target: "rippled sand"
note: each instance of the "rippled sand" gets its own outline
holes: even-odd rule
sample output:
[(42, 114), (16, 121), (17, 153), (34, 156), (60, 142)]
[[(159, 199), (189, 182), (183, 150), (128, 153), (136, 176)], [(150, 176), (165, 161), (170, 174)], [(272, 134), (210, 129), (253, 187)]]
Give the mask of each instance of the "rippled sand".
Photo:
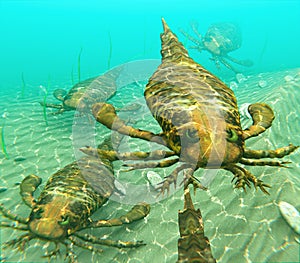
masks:
[[(210, 239), (213, 254), (218, 262), (299, 262), (299, 244), (294, 240), (297, 235), (281, 217), (278, 207), (279, 200), (291, 203), (300, 211), (300, 150), (283, 159), (290, 162), (289, 169), (273, 167), (247, 167), (251, 172), (266, 183), (272, 185), (269, 196), (264, 195), (261, 191), (247, 188), (247, 193), (235, 190), (231, 184), (232, 174), (220, 169), (210, 183), (208, 191), (197, 191), (196, 196), (192, 196), (196, 208), (200, 208), (203, 216), (206, 236)], [(27, 175), (33, 173), (43, 178), (43, 186), (49, 176), (59, 169), (81, 156), (77, 148), (87, 145), (96, 145), (110, 132), (92, 120), (74, 116), (74, 112), (67, 112), (59, 116), (47, 115), (48, 127), (45, 123), (42, 108), (37, 102), (43, 100), (40, 94), (26, 94), (22, 99), (19, 94), (1, 92), (1, 110), (7, 112), (4, 129), (6, 145), (10, 160), (0, 153), (0, 166), (1, 186), (6, 187), (7, 191), (0, 193), (2, 203), (14, 212), (24, 217), (29, 215), (30, 209), (21, 202), (18, 184)], [(127, 240), (144, 240), (148, 245), (135, 249), (119, 249), (103, 246), (103, 253), (97, 255), (75, 247), (79, 262), (128, 262), (133, 263), (168, 262), (177, 262), (177, 240), (179, 236), (177, 217), (178, 211), (183, 209), (182, 188), (174, 192), (168, 198), (156, 199), (156, 194), (146, 180), (147, 171), (154, 171), (163, 177), (174, 169), (149, 169), (127, 172), (121, 166), (122, 162), (115, 162), (117, 181), (126, 189), (126, 200), (116, 195), (92, 217), (96, 219), (107, 219), (121, 215), (130, 209), (132, 204), (143, 199), (152, 203), (150, 215), (145, 219), (127, 226), (88, 230), (87, 232), (104, 238)], [(299, 124), (300, 108), (300, 69), (287, 71), (266, 73), (246, 77), (233, 85), (239, 105), (246, 103), (265, 102), (272, 106), (276, 117), (271, 128), (261, 135), (247, 141), (247, 147), (254, 149), (272, 149), (300, 142)], [(139, 102), (142, 106), (138, 111), (121, 111), (120, 115), (135, 127), (159, 133), (160, 129), (149, 112), (142, 97), (143, 86), (134, 84), (129, 87), (120, 89), (118, 94), (111, 100), (118, 108), (132, 102)], [(51, 246), (47, 242), (32, 240), (24, 253), (1, 248), (2, 262), (48, 262), (42, 256)], [(158, 149), (162, 147), (132, 139), (124, 138), (119, 147), (120, 151)], [(1, 229), (1, 242), (3, 243), (23, 233), (9, 229)], [(79, 122), (85, 123), (88, 128), (88, 134), (78, 127)], [(199, 169), (195, 175), (200, 178), (208, 175), (204, 170)], [(249, 119), (243, 118), (243, 128), (252, 123)], [(42, 187), (35, 192), (37, 197)], [(64, 262), (59, 257), (55, 262)], [(5, 121), (1, 118), (1, 127)], [(21, 156), (24, 160), (18, 161)]]

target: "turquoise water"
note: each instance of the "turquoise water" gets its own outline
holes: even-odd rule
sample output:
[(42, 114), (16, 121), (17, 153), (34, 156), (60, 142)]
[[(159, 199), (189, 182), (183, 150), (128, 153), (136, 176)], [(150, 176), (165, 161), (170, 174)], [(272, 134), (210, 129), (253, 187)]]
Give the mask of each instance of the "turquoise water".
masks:
[[(91, 0), (83, 1), (55, 1), (51, 0), (37, 1), (7, 1), (0, 1), (1, 15), (0, 19), (2, 40), (0, 44), (1, 56), (1, 72), (0, 81), (2, 90), (9, 83), (20, 85), (22, 71), (27, 82), (38, 84), (46, 83), (49, 75), (58, 82), (70, 80), (72, 69), (77, 73), (77, 57), (82, 47), (81, 68), (82, 76), (93, 76), (107, 70), (111, 37), (112, 51), (110, 66), (112, 67), (131, 60), (149, 58), (160, 58), (160, 42), (159, 35), (162, 30), (160, 18), (164, 17), (169, 25), (180, 38), (184, 40), (178, 29), (190, 30), (190, 21), (197, 21), (199, 25), (199, 30), (203, 35), (212, 23), (227, 21), (235, 22), (241, 27), (243, 38), (242, 47), (231, 54), (238, 58), (247, 58), (253, 60), (255, 66), (250, 69), (256, 72), (297, 67), (300, 59), (298, 48), (300, 31), (299, 26), (300, 5), (299, 1), (180, 1), (119, 1), (113, 0), (108, 2)], [(205, 53), (200, 55), (195, 51), (190, 51), (191, 55), (210, 70), (217, 72), (213, 64)]]
[[(80, 80), (99, 75), (121, 65), (135, 65), (122, 73), (116, 84), (117, 94), (108, 101), (121, 109), (119, 115), (131, 125), (154, 132), (160, 132), (160, 128), (149, 112), (143, 97), (143, 91), (148, 79), (159, 63), (160, 49), (161, 17), (165, 18), (166, 22), (188, 49), (191, 57), (219, 77), (234, 90), (240, 107), (246, 103), (267, 102), (273, 109), (276, 117), (271, 128), (260, 136), (247, 141), (247, 149), (273, 149), (291, 144), (299, 145), (300, 87), (299, 19), (300, 15), (300, 1), (162, 1), (92, 1), (0, 1), (0, 55), (0, 123), (6, 148), (0, 152), (1, 203), (13, 212), (27, 218), (31, 210), (23, 204), (19, 195), (19, 182), (29, 174), (36, 174), (44, 180), (36, 194), (37, 198), (48, 178), (55, 172), (83, 155), (78, 149), (87, 145), (97, 146), (111, 132), (90, 118), (82, 117), (72, 111), (59, 115), (51, 115), (55, 110), (47, 108), (45, 114), (39, 102), (45, 100), (50, 103), (59, 103), (51, 94), (57, 88), (69, 89)], [(300, 156), (298, 151), (283, 159), (290, 162), (289, 169), (263, 166), (248, 168), (252, 173), (272, 186), (269, 197), (251, 188), (246, 193), (234, 190), (231, 182), (232, 174), (223, 170), (217, 170), (211, 178), (204, 170), (199, 169), (196, 174), (209, 188), (207, 192), (200, 191), (192, 197), (196, 208), (201, 208), (206, 235), (210, 240), (213, 254), (218, 262), (256, 263), (269, 262), (300, 262), (299, 236), (281, 216), (278, 207), (280, 201), (289, 202), (300, 211)], [(164, 198), (156, 198), (156, 193), (146, 179), (148, 171), (154, 171), (162, 178), (171, 172), (174, 168), (146, 169), (126, 173), (121, 162), (115, 162), (114, 167), (120, 190), (126, 192), (125, 198), (114, 194), (107, 204), (93, 215), (93, 219), (107, 219), (120, 216), (130, 209), (135, 202), (146, 201), (151, 204), (151, 212), (146, 218), (131, 225), (105, 229), (93, 229), (86, 232), (97, 236), (117, 240), (142, 240), (148, 245), (135, 249), (120, 249), (104, 247), (102, 254), (95, 254), (80, 248), (74, 248), (80, 262), (89, 262), (172, 263), (177, 261), (178, 211), (183, 209), (183, 198), (181, 189)], [(254, 64), (250, 67), (236, 66), (242, 74), (236, 74), (222, 65), (217, 69), (208, 52), (189, 49), (193, 44), (180, 33), (180, 28), (192, 34), (191, 21), (197, 21), (200, 33), (204, 35), (211, 24), (219, 22), (234, 22), (241, 28), (243, 40), (241, 48), (229, 54), (235, 58), (252, 60)], [(3, 249), (3, 243), (19, 236), (23, 232), (1, 227), (1, 262), (48, 262), (42, 257), (53, 244), (40, 240), (31, 240), (23, 253), (14, 249)], [(120, 151), (153, 150), (161, 147), (124, 137), (119, 146)], [(252, 123), (241, 111), (243, 129)], [(139, 108), (130, 112), (123, 109), (137, 102)], [(51, 259), (51, 262), (63, 262), (63, 258)]]

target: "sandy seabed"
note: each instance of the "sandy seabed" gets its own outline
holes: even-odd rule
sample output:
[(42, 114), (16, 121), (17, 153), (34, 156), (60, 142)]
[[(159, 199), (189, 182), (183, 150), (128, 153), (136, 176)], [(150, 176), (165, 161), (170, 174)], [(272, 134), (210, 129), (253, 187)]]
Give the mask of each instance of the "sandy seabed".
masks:
[[(252, 187), (245, 192), (233, 189), (232, 174), (223, 170), (218, 170), (208, 187), (208, 191), (198, 191), (193, 198), (195, 207), (201, 209), (206, 235), (210, 239), (213, 255), (219, 263), (236, 262), (243, 263), (256, 262), (299, 262), (299, 244), (296, 240), (298, 236), (281, 216), (278, 206), (279, 201), (287, 201), (300, 210), (300, 154), (299, 149), (282, 160), (291, 162), (288, 168), (260, 166), (246, 168), (266, 183), (271, 185), (270, 197)], [(32, 93), (26, 90), (23, 99), (19, 92), (8, 92), (0, 91), (1, 99), (1, 125), (4, 129), (4, 136), (9, 160), (0, 151), (0, 169), (1, 187), (8, 189), (0, 194), (1, 202), (13, 212), (27, 218), (31, 210), (22, 203), (18, 185), (28, 174), (35, 174), (43, 178), (43, 183), (34, 195), (38, 197), (48, 177), (61, 168), (80, 157), (79, 147), (100, 143), (103, 138), (110, 134), (109, 130), (91, 120), (87, 122), (91, 132), (87, 135), (76, 126), (80, 118), (73, 112), (67, 112), (61, 115), (50, 115), (51, 110), (47, 110), (48, 125), (46, 125), (42, 108), (38, 102), (42, 100), (42, 94), (38, 92)], [(85, 230), (97, 236), (117, 240), (143, 240), (147, 245), (139, 248), (123, 249), (104, 247), (102, 254), (95, 254), (80, 248), (74, 247), (79, 262), (115, 262), (146, 263), (155, 262), (162, 263), (177, 262), (177, 242), (179, 235), (177, 219), (178, 211), (183, 209), (183, 200), (182, 189), (178, 188), (168, 198), (155, 199), (146, 177), (148, 171), (156, 171), (162, 178), (175, 168), (156, 168), (125, 172), (121, 169), (121, 162), (115, 162), (116, 177), (121, 185), (129, 184), (135, 188), (125, 188), (130, 198), (124, 200), (115, 196), (93, 215), (93, 219), (106, 219), (119, 216), (129, 210), (134, 202), (146, 199), (151, 202), (151, 212), (145, 219), (129, 225), (111, 228)], [(276, 117), (271, 128), (256, 138), (249, 139), (246, 143), (246, 148), (257, 149), (274, 149), (292, 143), (296, 145), (300, 143), (300, 68), (285, 71), (265, 73), (241, 77), (230, 83), (236, 95), (240, 107), (245, 103), (264, 102), (269, 104), (273, 109)], [(140, 109), (133, 112), (121, 111), (120, 115), (133, 125), (138, 128), (159, 132), (160, 128), (148, 111), (142, 96), (144, 86), (135, 84), (128, 87), (123, 87), (111, 101), (118, 107), (137, 101), (142, 105)], [(54, 245), (40, 240), (31, 240), (23, 253), (10, 249), (3, 249), (3, 243), (21, 235), (21, 231), (1, 228), (1, 262), (48, 262), (42, 256)], [(121, 150), (146, 150), (154, 147), (135, 139), (124, 138), (120, 146)], [(244, 129), (252, 123), (243, 112), (242, 124)], [(194, 174), (200, 179), (206, 176), (205, 170), (200, 169)], [(50, 261), (63, 263), (63, 256)], [(48, 99), (54, 101), (49, 94)]]

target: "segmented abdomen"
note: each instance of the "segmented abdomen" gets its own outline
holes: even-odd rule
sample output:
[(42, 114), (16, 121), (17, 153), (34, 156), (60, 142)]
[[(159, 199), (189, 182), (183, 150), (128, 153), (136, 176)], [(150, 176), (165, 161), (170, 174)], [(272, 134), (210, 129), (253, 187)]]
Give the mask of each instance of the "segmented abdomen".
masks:
[(103, 204), (112, 193), (114, 189), (114, 180), (112, 167), (110, 162), (101, 161), (99, 158), (85, 157), (66, 166), (51, 176), (41, 194), (37, 204), (38, 206), (43, 205), (56, 205), (56, 200), (63, 200), (63, 202), (67, 204), (65, 208), (66, 213), (70, 215), (70, 220), (79, 227), (80, 223), (86, 223), (88, 218)]
[(194, 110), (195, 106), (201, 109), (201, 107), (210, 108), (215, 111), (219, 111), (231, 124), (240, 125), (236, 100), (232, 91), (221, 82), (201, 67), (193, 68), (190, 66), (186, 66), (176, 65), (176, 67), (162, 64), (156, 73), (151, 78), (146, 88), (145, 95), (147, 103), (152, 113), (155, 118), (165, 118), (170, 119), (177, 111), (189, 111)]
[(174, 136), (178, 131), (189, 123), (198, 123), (197, 129), (208, 130), (211, 134), (215, 132), (213, 128), (223, 125), (225, 130), (228, 127), (237, 131), (237, 134), (241, 136), (241, 129), (237, 103), (233, 92), (220, 80), (197, 63), (192, 60), (183, 46), (169, 29), (164, 23), (164, 32), (161, 36), (162, 44), (162, 63), (150, 79), (146, 87), (145, 96), (148, 106), (154, 117), (158, 121), (169, 141), (174, 141), (178, 140), (178, 134)]

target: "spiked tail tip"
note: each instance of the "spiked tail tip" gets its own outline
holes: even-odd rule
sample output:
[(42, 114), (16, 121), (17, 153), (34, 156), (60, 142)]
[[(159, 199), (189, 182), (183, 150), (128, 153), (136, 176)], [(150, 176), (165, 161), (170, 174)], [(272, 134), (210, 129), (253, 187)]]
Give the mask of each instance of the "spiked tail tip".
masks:
[(176, 35), (172, 32), (164, 19), (165, 18), (162, 18), (162, 22), (164, 31), (161, 35), (161, 43), (162, 47), (161, 50), (162, 60), (166, 59), (175, 60), (179, 57), (189, 57), (188, 53), (187, 51), (183, 45), (178, 39)]
[(170, 31), (170, 29), (167, 24), (164, 18), (162, 18), (162, 22), (165, 35), (168, 31)]

